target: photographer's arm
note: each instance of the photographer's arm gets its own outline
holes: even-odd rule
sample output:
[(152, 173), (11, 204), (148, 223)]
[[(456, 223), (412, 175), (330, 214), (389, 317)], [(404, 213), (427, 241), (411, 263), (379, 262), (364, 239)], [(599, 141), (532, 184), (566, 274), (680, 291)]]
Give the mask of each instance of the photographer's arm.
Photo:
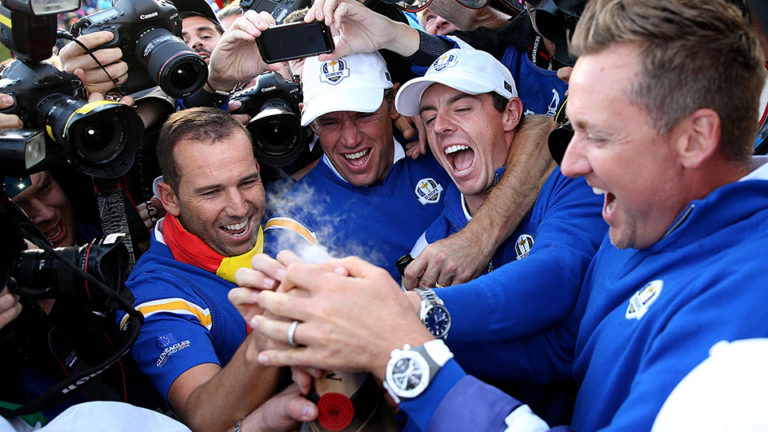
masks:
[(403, 284), (408, 290), (419, 286), (432, 287), (436, 284), (447, 286), (468, 281), (485, 271), (491, 258), (498, 247), (514, 230), (528, 212), (535, 201), (539, 191), (555, 165), (547, 149), (546, 138), (556, 124), (548, 117), (540, 116), (528, 116), (513, 141), (507, 160), (507, 170), (484, 203), (464, 229), (451, 236), (429, 245), (405, 270)]
[(196, 366), (184, 372), (171, 385), (168, 395), (168, 400), (172, 407), (180, 416), (190, 429), (197, 431), (225, 431), (233, 427), (235, 423), (247, 416), (268, 400), (277, 387), (280, 368), (261, 366), (257, 360), (259, 351), (256, 341), (259, 332), (251, 332), (225, 367), (221, 369), (217, 364), (207, 363)]
[(122, 51), (118, 48), (96, 49), (98, 47), (110, 42), (114, 37), (113, 33), (106, 31), (102, 31), (80, 36), (76, 39), (90, 49), (95, 50), (93, 54), (104, 67), (111, 77), (117, 80), (117, 85), (109, 79), (104, 71), (92, 57), (84, 52), (83, 48), (74, 42), (70, 42), (61, 49), (59, 56), (63, 70), (77, 75), (84, 83), (88, 93), (94, 92), (104, 94), (118, 85), (122, 85), (127, 80), (128, 66), (122, 59)]

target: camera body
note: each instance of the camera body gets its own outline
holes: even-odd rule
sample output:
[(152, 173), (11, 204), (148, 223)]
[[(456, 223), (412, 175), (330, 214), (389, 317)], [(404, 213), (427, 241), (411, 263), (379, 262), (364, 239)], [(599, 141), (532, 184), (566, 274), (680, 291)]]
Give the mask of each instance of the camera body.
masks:
[(112, 235), (95, 239), (86, 245), (62, 247), (54, 249), (64, 260), (56, 259), (51, 252), (43, 250), (23, 250), (17, 256), (10, 273), (15, 279), (15, 284), (11, 285), (11, 290), (19, 295), (34, 299), (49, 299), (70, 298), (88, 305), (94, 310), (104, 311), (120, 309), (120, 305), (99, 290), (87, 290), (85, 280), (61, 262), (65, 261), (106, 283), (106, 285), (119, 294), (130, 298), (131, 294), (123, 283), (128, 275), (128, 252), (123, 242), (124, 235)]
[(255, 156), (263, 163), (275, 167), (284, 167), (295, 161), (307, 145), (309, 130), (300, 125), (300, 112), (299, 105), (303, 98), (300, 85), (284, 79), (274, 72), (269, 72), (259, 76), (256, 85), (252, 87), (233, 94), (231, 100), (241, 102), (243, 106), (234, 113), (247, 113), (253, 117), (247, 126), (252, 138)]
[(86, 174), (104, 178), (113, 178), (122, 176), (130, 169), (144, 129), (140, 118), (132, 107), (111, 101), (85, 102), (86, 92), (81, 82), (75, 75), (61, 71), (47, 63), (31, 63), (17, 60), (4, 70), (0, 82), (0, 93), (8, 94), (14, 98), (14, 105), (0, 112), (18, 115), (25, 127), (45, 131), (47, 139), (34, 147), (27, 146), (23, 151), (26, 155), (25, 168), (40, 171), (67, 160), (78, 169)]
[(178, 98), (189, 96), (202, 88), (207, 80), (208, 69), (205, 61), (185, 44), (181, 38), (182, 21), (177, 10), (169, 0), (116, 0), (113, 7), (98, 12), (82, 19), (73, 25), (72, 32), (75, 36), (100, 31), (111, 31), (114, 35), (113, 40), (100, 48), (119, 47), (123, 54), (123, 60), (129, 65), (128, 80), (123, 86), (124, 92), (128, 94), (158, 85), (171, 97)]

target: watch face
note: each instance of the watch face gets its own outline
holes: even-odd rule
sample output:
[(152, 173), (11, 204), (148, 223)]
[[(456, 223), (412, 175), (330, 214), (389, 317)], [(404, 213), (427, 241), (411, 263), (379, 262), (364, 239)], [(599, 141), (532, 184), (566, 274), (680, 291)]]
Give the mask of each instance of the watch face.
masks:
[(430, 308), (426, 313), (424, 317), (424, 323), (428, 330), (437, 338), (441, 338), (446, 335), (450, 327), (450, 316), (446, 308), (440, 305), (437, 305)]
[(402, 357), (389, 364), (386, 378), (395, 392), (399, 397), (410, 398), (418, 396), (427, 386), (429, 382), (429, 366), (425, 359), (418, 353), (411, 351), (402, 351)]

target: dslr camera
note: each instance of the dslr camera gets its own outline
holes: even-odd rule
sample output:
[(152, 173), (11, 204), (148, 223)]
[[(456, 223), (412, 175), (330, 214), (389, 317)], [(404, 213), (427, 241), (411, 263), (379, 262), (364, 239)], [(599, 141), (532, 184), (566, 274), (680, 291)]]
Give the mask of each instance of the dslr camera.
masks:
[(83, 18), (72, 26), (72, 32), (75, 36), (101, 31), (111, 31), (114, 35), (113, 40), (100, 48), (120, 47), (123, 55), (123, 59), (129, 66), (128, 78), (122, 90), (128, 94), (158, 85), (168, 95), (175, 98), (182, 98), (190, 95), (201, 89), (207, 80), (208, 70), (205, 61), (185, 44), (181, 38), (182, 21), (177, 10), (171, 2), (166, 0), (115, 0), (113, 7)]
[(243, 106), (233, 113), (247, 113), (253, 117), (246, 127), (251, 135), (254, 147), (254, 155), (262, 162), (273, 167), (284, 167), (295, 161), (306, 147), (310, 131), (300, 125), (300, 112), (299, 105), (303, 99), (300, 85), (284, 79), (274, 72), (268, 72), (259, 76), (256, 85), (252, 87), (233, 94), (231, 100), (240, 101)]
[(18, 115), (25, 127), (33, 130), (8, 131), (0, 135), (0, 167), (22, 167), (39, 172), (65, 159), (86, 174), (107, 178), (120, 177), (130, 169), (137, 146), (144, 129), (138, 114), (130, 107), (114, 102), (105, 101), (85, 103), (86, 93), (80, 80), (74, 75), (58, 70), (50, 64), (43, 61), (51, 56), (56, 37), (56, 13), (77, 9), (79, 1), (59, 2), (3, 0), (0, 9), (0, 41), (15, 54), (17, 59), (3, 71), (0, 81), (0, 91), (14, 97), (14, 105), (0, 112)]
[(32, 171), (41, 171), (66, 160), (85, 174), (103, 178), (117, 178), (127, 173), (131, 166), (144, 130), (141, 120), (133, 108), (117, 102), (105, 101), (85, 103), (86, 93), (81, 81), (74, 75), (59, 70), (47, 63), (34, 63), (17, 60), (3, 71), (0, 81), (0, 93), (10, 94), (14, 99), (14, 105), (0, 112), (18, 115), (25, 127), (45, 131), (45, 139), (25, 139), (23, 135), (18, 134), (14, 137), (4, 134), (0, 135), (0, 154), (4, 163), (13, 163), (20, 155), (24, 155), (26, 168)]

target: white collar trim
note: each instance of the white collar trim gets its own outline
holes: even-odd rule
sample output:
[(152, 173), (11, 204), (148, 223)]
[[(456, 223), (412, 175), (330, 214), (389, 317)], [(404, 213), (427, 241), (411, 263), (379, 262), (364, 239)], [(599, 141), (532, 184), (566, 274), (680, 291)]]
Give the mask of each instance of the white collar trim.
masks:
[(752, 167), (752, 171), (748, 174), (740, 179), (739, 181), (752, 180), (768, 180), (768, 156), (753, 156), (751, 161)]

